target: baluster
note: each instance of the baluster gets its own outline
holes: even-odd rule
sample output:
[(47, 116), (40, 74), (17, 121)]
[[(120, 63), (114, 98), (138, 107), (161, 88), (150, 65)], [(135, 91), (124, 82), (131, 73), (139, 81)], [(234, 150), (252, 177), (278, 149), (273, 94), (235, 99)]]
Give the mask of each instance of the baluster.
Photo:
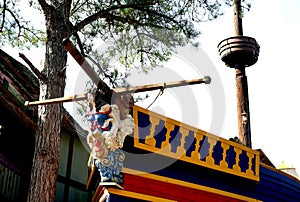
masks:
[(208, 142), (210, 146), (209, 148), (209, 152), (207, 158), (206, 156), (206, 161), (208, 165), (213, 165), (215, 164), (214, 159), (212, 156), (213, 150), (214, 147), (217, 141), (216, 139), (209, 137), (208, 138)]
[(241, 167), (240, 169), (239, 163), (240, 159), (239, 156), (242, 152), (242, 150), (236, 147), (234, 147), (234, 150), (236, 154), (236, 158), (234, 159), (236, 159), (236, 163), (233, 167), (233, 171), (237, 172), (241, 172)]
[(254, 173), (252, 169), (252, 161), (254, 157), (254, 154), (249, 152), (247, 152), (247, 155), (249, 159), (248, 164), (249, 166), (247, 170), (246, 169), (246, 174), (249, 175), (254, 175)]
[(0, 162), (0, 196), (2, 194), (2, 190), (1, 189), (4, 185), (4, 174), (5, 176), (4, 171), (4, 167), (5, 169), (4, 164), (3, 166)]
[(173, 123), (165, 122), (165, 128), (167, 129), (166, 138), (166, 139), (163, 143), (162, 141), (161, 148), (163, 150), (169, 152), (171, 151), (171, 146), (169, 142), (170, 138), (170, 132), (174, 130), (174, 125)]
[(179, 147), (177, 148), (176, 155), (180, 156), (180, 157), (184, 155), (184, 156), (186, 155), (186, 151), (184, 147), (185, 143), (185, 139), (189, 132), (189, 130), (183, 127), (180, 127), (181, 138), (180, 143), (181, 143)]
[(12, 170), (9, 170), (8, 175), (7, 191), (7, 198), (11, 199), (12, 197), (12, 188), (11, 190), (12, 186), (13, 174), (14, 174)]
[(12, 186), (11, 184), (12, 192), (12, 199), (16, 199), (17, 195), (16, 194), (17, 189), (16, 191), (16, 186), (18, 175), (17, 173), (14, 173), (13, 177)]
[(21, 177), (18, 175), (15, 188), (15, 195), (16, 199), (19, 194), (20, 189), (20, 185)]
[(8, 168), (6, 167), (5, 166), (3, 171), (4, 175), (3, 182), (2, 191), (0, 186), (0, 192), (1, 190), (0, 194), (6, 195), (4, 194), (6, 194), (6, 190), (7, 176), (8, 178), (7, 172)]
[(229, 148), (230, 147), (227, 143), (221, 142), (221, 146), (223, 149), (223, 154), (222, 152), (223, 157), (222, 161), (220, 163), (220, 167), (226, 169), (228, 168), (228, 163), (226, 161), (226, 155)]
[(204, 136), (202, 134), (194, 132), (194, 134), (196, 141), (195, 146), (195, 150), (191, 153), (191, 157), (193, 160), (194, 161), (198, 162), (200, 159), (200, 155), (199, 150), (200, 146), (200, 142), (203, 138)]
[(15, 192), (16, 194), (16, 187), (15, 189), (16, 184), (16, 180), (18, 176), (16, 173), (14, 173), (12, 181), (11, 190), (12, 191), (11, 195), (11, 199), (15, 199), (16, 195)]
[(155, 117), (151, 116), (150, 115), (149, 120), (151, 124), (150, 134), (146, 137), (145, 142), (145, 144), (148, 144), (150, 146), (155, 147), (156, 141), (154, 137), (155, 131), (155, 129), (159, 122), (159, 119)]

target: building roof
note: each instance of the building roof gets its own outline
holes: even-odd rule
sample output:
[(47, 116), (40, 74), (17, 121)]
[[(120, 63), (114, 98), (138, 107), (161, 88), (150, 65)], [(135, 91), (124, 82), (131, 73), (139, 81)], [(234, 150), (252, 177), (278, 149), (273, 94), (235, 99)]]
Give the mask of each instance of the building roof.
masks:
[(282, 163), (276, 168), (286, 173), (295, 177), (300, 180), (298, 173), (297, 174), (296, 168), (292, 167), (293, 166), (288, 166), (283, 160)]
[[(0, 49), (0, 83), (4, 84), (0, 86), (0, 103), (7, 108), (13, 115), (14, 113), (16, 119), (19, 119), (22, 124), (27, 128), (31, 130), (34, 134), (36, 126), (35, 120), (37, 117), (37, 107), (24, 107), (24, 101), (35, 101), (39, 99), (39, 82), (36, 76), (25, 66)], [(87, 131), (83, 130), (80, 126), (64, 108), (63, 121), (63, 129), (64, 129), (74, 134), (82, 135), (86, 136)]]

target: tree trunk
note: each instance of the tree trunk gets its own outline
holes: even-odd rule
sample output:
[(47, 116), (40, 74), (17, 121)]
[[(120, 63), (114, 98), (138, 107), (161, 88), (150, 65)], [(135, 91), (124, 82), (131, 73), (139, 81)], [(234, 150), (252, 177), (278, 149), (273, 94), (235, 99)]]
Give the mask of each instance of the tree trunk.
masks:
[[(60, 142), (60, 136), (62, 121), (62, 104), (53, 104), (51, 105), (43, 105), (39, 106), (37, 130), (35, 136), (35, 149), (31, 174), (31, 179), (29, 191), (27, 199), (28, 202), (34, 202), (41, 201), (46, 202), (55, 200), (55, 190), (59, 164)], [(67, 35), (64, 30), (65, 26), (66, 17), (63, 11), (65, 9), (61, 6), (55, 8), (49, 5), (48, 9), (43, 8), (46, 20), (47, 39), (46, 46), (46, 50), (44, 68), (42, 72), (46, 79), (40, 82), (40, 100), (62, 97), (64, 93), (65, 83), (65, 72), (61, 72), (64, 67), (65, 67), (67, 59), (67, 53), (62, 45), (63, 38)]]

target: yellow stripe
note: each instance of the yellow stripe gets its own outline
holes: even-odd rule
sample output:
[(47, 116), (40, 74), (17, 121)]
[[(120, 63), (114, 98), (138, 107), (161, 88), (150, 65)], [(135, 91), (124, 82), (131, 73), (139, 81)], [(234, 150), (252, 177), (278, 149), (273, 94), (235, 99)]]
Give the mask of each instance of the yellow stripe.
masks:
[(129, 191), (123, 190), (112, 188), (108, 188), (109, 193), (110, 193), (127, 197), (131, 198), (147, 200), (147, 201), (164, 202), (176, 202), (176, 201), (152, 196), (138, 193)]
[(187, 182), (175, 179), (148, 173), (127, 168), (123, 168), (123, 172), (126, 173), (137, 175), (141, 175), (139, 176), (142, 177), (163, 182), (181, 186), (185, 187), (199, 190), (221, 195), (249, 202), (262, 202), (262, 201), (252, 198), (229, 192), (205, 186)]

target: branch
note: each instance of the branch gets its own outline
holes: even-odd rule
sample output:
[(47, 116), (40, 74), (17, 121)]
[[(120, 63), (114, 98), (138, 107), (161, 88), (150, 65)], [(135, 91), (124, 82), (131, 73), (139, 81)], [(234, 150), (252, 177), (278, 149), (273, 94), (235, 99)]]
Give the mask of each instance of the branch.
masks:
[(46, 0), (38, 0), (38, 1), (41, 6), (43, 10), (43, 11), (47, 11), (49, 9), (49, 5), (47, 4)]
[[(19, 19), (18, 13), (14, 12), (14, 11), (7, 8), (6, 9), (6, 5), (5, 4), (2, 12), (3, 14), (2, 20), (3, 18), (2, 24), (0, 28), (0, 32), (2, 32), (3, 27), (4, 29), (4, 24), (6, 13), (10, 14), (14, 21), (16, 25), (10, 25), (10, 28), (7, 29), (12, 29), (16, 28), (18, 31), (17, 37), (20, 39), (22, 37), (26, 40), (31, 41), (30, 37), (27, 36), (30, 34), (31, 34), (39, 40), (40, 40), (40, 37), (38, 36), (38, 32), (37, 34), (34, 29), (32, 29), (28, 28), (28, 21), (22, 20), (24, 19)], [(5, 2), (6, 4), (6, 1)]]
[(86, 54), (85, 54), (83, 45), (81, 40), (77, 32), (73, 34), (75, 37), (79, 46), (80, 51), (83, 56), (86, 57)]
[(171, 22), (174, 22), (175, 24), (179, 23), (173, 18), (175, 17), (171, 17), (166, 15), (162, 13), (160, 13), (154, 10), (147, 9), (143, 7), (139, 7), (135, 9), (142, 11), (143, 11), (147, 13), (151, 13), (153, 15), (158, 16), (164, 19), (166, 19)]
[(4, 0), (3, 3), (2, 18), (2, 24), (1, 22), (0, 32), (2, 32), (4, 25), (5, 21), (5, 17), (6, 5), (6, 0)]
[(86, 1), (80, 5), (79, 6), (80, 0), (77, 0), (76, 4), (75, 2), (74, 5), (71, 11), (70, 12), (71, 15), (76, 12), (78, 11), (76, 10), (79, 10), (84, 4), (88, 2), (89, 1)]
[(45, 76), (41, 74), (39, 70), (32, 64), (24, 54), (20, 53), (19, 52), (19, 57), (21, 57), (29, 66), (32, 71), (37, 76), (39, 80), (44, 81), (46, 80)]
[(88, 56), (86, 57), (93, 62), (98, 68), (101, 74), (102, 73), (105, 77), (106, 79), (107, 77), (112, 85), (114, 82), (112, 78), (107, 74), (106, 73), (103, 69), (100, 64), (95, 61), (92, 57)]
[(147, 5), (154, 5), (154, 3), (152, 2), (150, 3), (136, 4), (118, 5), (111, 6), (111, 7), (104, 10), (102, 10), (86, 18), (80, 22), (76, 25), (75, 24), (73, 32), (77, 32), (79, 31), (87, 25), (101, 18), (105, 18), (105, 14), (106, 15), (111, 11), (119, 9), (133, 8), (136, 9), (143, 7)]
[(70, 12), (72, 4), (72, 0), (64, 0), (64, 4), (63, 4), (65, 15), (65, 17), (66, 15), (68, 19), (70, 15)]
[(168, 29), (170, 28), (160, 26), (160, 25), (155, 24), (151, 23), (147, 22), (149, 23), (142, 23), (138, 20), (137, 20), (131, 18), (118, 16), (108, 13), (106, 17), (110, 19), (113, 19), (120, 22), (125, 23), (132, 24), (133, 26), (133, 24), (141, 26), (149, 26), (155, 28), (162, 29), (160, 28)]
[(17, 25), (19, 28), (19, 32), (18, 37), (20, 35), (22, 26), (21, 26), (20, 22), (14, 12), (9, 9), (6, 9), (6, 11), (8, 11), (11, 15), (15, 21)]

